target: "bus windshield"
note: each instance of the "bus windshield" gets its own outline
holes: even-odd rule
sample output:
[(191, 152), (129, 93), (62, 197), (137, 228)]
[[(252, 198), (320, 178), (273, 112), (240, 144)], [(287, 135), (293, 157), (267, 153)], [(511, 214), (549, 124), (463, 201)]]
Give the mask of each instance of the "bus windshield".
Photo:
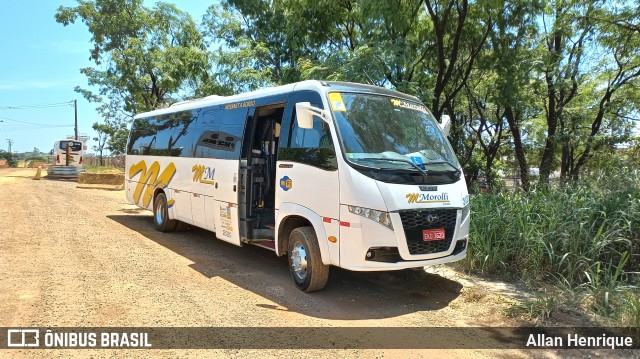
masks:
[(381, 170), (403, 170), (420, 172), (427, 177), (431, 173), (455, 173), (457, 178), (460, 173), (460, 166), (452, 149), (435, 119), (423, 104), (404, 99), (380, 95), (357, 93), (334, 93), (329, 94), (330, 106), (337, 124), (341, 144), (348, 162), (359, 167)]

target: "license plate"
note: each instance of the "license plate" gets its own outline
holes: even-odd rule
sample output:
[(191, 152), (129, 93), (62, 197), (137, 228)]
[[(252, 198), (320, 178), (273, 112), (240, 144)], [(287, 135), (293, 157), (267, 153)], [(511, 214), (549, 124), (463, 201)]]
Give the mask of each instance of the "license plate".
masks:
[(423, 241), (431, 241), (444, 240), (445, 238), (445, 232), (444, 228), (439, 228), (435, 229), (423, 230), (422, 235), (423, 233)]

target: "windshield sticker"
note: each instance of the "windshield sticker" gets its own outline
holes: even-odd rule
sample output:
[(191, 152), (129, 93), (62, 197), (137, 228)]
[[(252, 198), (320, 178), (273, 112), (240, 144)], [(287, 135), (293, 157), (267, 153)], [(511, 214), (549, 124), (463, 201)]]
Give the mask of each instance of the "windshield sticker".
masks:
[(336, 92), (334, 92), (329, 94), (329, 99), (331, 106), (332, 110), (335, 111), (346, 112), (346, 107), (342, 98), (341, 94)]
[(418, 156), (409, 156), (410, 160), (418, 167), (423, 170), (425, 170), (425, 165), (423, 161), (422, 157)]
[(407, 203), (449, 203), (448, 193), (435, 194), (425, 193), (410, 193), (406, 194)]
[(424, 105), (418, 104), (403, 100), (399, 99), (390, 99), (391, 103), (396, 107), (400, 107), (409, 109), (422, 112), (427, 114), (427, 110)]

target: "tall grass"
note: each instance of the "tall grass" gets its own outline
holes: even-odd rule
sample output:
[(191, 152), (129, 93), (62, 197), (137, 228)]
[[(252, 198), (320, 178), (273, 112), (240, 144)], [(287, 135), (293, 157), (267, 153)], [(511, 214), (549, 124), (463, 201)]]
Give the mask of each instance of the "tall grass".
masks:
[(599, 312), (610, 315), (617, 310), (616, 305), (629, 309), (632, 314), (630, 321), (640, 321), (639, 298), (636, 289), (640, 288), (640, 172), (620, 169), (615, 176), (598, 177), (559, 188), (553, 188), (545, 191), (489, 193), (475, 195), (472, 200), (471, 240), (465, 265), (467, 269), (484, 273), (518, 278), (534, 286), (551, 282), (570, 290), (582, 290), (589, 293), (591, 306)]

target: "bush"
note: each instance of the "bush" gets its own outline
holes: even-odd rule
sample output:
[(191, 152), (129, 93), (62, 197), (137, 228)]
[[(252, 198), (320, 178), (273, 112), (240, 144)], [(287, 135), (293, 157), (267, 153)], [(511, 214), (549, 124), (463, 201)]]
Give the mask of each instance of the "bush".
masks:
[(599, 311), (610, 312), (616, 302), (637, 303), (638, 295), (629, 300), (628, 291), (640, 287), (640, 171), (622, 168), (614, 176), (596, 177), (560, 188), (553, 188), (546, 191), (489, 193), (474, 194), (472, 201), (471, 239), (465, 266), (469, 270), (509, 277), (516, 277), (532, 285), (554, 282), (569, 290), (584, 289), (593, 295)]

